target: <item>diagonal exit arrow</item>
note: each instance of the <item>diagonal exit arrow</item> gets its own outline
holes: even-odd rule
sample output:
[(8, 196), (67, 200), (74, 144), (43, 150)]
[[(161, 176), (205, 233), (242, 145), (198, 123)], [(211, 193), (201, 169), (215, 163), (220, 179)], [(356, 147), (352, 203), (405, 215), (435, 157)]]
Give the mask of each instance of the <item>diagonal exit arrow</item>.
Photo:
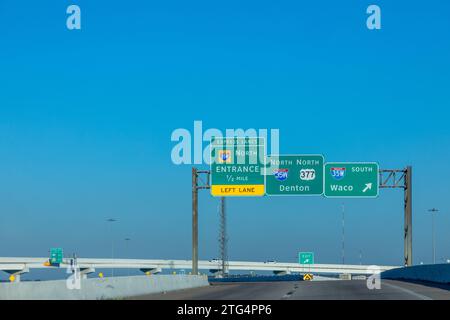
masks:
[(363, 189), (363, 193), (367, 192), (367, 191), (372, 189), (372, 183), (368, 183), (364, 185), (367, 186)]

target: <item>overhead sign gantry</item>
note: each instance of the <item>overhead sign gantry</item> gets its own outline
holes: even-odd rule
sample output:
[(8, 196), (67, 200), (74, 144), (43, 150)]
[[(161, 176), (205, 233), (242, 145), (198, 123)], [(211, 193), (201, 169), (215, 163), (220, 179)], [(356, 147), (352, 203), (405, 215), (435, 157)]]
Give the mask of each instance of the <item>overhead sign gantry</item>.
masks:
[(263, 138), (257, 137), (232, 137), (230, 138), (212, 138), (211, 143), (211, 170), (198, 170), (192, 167), (192, 274), (198, 274), (198, 190), (205, 189), (210, 189), (213, 196), (264, 196), (289, 195), (293, 196), (310, 195), (323, 195), (328, 198), (374, 198), (378, 196), (380, 188), (400, 188), (404, 190), (404, 266), (412, 266), (412, 167), (408, 165), (405, 169), (381, 170), (376, 162), (333, 162), (325, 163), (322, 155), (289, 155), (265, 156), (265, 143)]

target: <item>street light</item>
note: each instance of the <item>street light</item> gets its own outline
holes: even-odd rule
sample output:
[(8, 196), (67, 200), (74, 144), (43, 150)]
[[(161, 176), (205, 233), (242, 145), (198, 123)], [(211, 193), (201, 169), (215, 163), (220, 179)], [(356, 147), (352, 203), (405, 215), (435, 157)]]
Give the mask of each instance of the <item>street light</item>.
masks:
[(439, 210), (435, 208), (431, 209), (429, 209), (428, 212), (430, 212), (432, 217), (432, 250), (433, 264), (437, 263), (436, 262), (436, 258), (435, 239), (435, 215)]
[[(111, 254), (112, 262), (113, 264), (114, 256), (114, 238), (112, 232), (112, 227), (109, 227), (109, 232), (111, 237)], [(110, 223), (107, 225), (110, 226), (112, 223), (117, 221), (116, 219), (110, 218), (105, 221)], [(111, 277), (114, 277), (114, 268), (112, 268), (111, 271)]]
[(126, 254), (128, 257), (128, 244), (131, 239), (130, 238), (126, 238), (124, 239), (126, 248), (125, 252), (126, 250)]
[[(125, 241), (125, 249), (127, 258), (129, 257), (128, 254), (128, 244), (131, 239), (130, 238), (126, 238), (124, 239)], [(128, 275), (130, 275), (130, 271), (128, 268)]]
[(342, 203), (342, 239), (342, 264), (345, 265), (345, 205), (346, 204)]

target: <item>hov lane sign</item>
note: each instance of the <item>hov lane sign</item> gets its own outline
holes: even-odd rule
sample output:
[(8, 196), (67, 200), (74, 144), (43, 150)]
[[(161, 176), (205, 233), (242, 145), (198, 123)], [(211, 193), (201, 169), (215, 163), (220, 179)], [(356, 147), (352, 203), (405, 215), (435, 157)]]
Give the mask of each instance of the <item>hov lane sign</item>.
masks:
[(223, 138), (213, 138), (211, 141), (211, 195), (216, 196), (264, 196), (265, 192), (264, 159), (265, 161), (265, 146), (264, 139), (260, 137), (227, 137)]
[(326, 163), (325, 166), (324, 193), (326, 197), (334, 197), (339, 198), (348, 197), (371, 198), (377, 197), (379, 193), (379, 167), (378, 163), (372, 162), (353, 163), (347, 162), (336, 162), (332, 163)]

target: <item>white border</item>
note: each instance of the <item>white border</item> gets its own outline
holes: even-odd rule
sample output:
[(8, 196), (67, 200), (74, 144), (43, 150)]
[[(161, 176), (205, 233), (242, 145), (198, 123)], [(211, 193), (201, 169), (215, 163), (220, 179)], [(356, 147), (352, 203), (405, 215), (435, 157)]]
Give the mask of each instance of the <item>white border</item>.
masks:
[(378, 162), (326, 162), (328, 163), (324, 163), (324, 171), (328, 164), (355, 164), (359, 165), (366, 164), (376, 165), (377, 167), (377, 194), (374, 196), (328, 196), (326, 195), (325, 182), (325, 174), (324, 177), (324, 197), (332, 199), (332, 198), (337, 199), (337, 198), (358, 199), (356, 198), (362, 199), (366, 198), (367, 199), (374, 199), (379, 197), (379, 190), (380, 192), (379, 184), (380, 174), (379, 176), (380, 167)]

